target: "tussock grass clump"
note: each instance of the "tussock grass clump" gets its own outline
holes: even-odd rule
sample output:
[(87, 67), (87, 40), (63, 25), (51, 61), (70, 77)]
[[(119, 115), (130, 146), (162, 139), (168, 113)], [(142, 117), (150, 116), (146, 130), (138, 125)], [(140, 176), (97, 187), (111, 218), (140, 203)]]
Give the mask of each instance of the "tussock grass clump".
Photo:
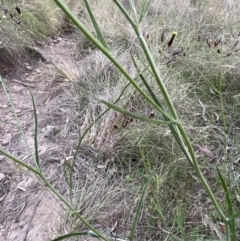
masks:
[[(126, 210), (125, 208), (126, 202), (130, 202), (131, 195), (128, 189), (129, 185), (121, 176), (120, 172), (114, 167), (107, 168), (106, 166), (95, 163), (91, 163), (89, 157), (86, 156), (86, 159), (82, 158), (77, 162), (78, 167), (74, 175), (74, 183), (72, 201), (74, 205), (81, 215), (102, 230), (110, 230), (115, 225), (119, 232), (123, 232), (124, 228), (122, 218)], [(88, 231), (83, 223), (76, 219), (72, 213), (68, 213), (63, 216), (58, 228), (61, 233), (66, 233), (74, 231), (84, 230)], [(67, 166), (65, 166), (65, 167), (67, 171)]]

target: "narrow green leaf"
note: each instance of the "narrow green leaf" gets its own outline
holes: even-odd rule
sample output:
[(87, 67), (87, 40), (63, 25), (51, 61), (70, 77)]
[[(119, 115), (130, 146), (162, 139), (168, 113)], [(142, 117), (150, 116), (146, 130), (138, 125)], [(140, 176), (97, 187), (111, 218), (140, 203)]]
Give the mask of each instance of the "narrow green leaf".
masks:
[(173, 120), (169, 121), (163, 121), (155, 119), (152, 119), (144, 116), (138, 115), (129, 111), (127, 111), (127, 110), (117, 106), (111, 103), (104, 100), (101, 100), (102, 103), (113, 109), (117, 111), (133, 118), (141, 120), (149, 123), (156, 124), (163, 124), (167, 125), (172, 124), (178, 124), (178, 122)]
[(177, 220), (178, 226), (180, 230), (182, 238), (184, 241), (187, 241), (185, 232), (184, 228), (183, 221), (182, 213), (180, 209), (179, 204), (177, 206)]
[(144, 187), (140, 200), (137, 210), (137, 211), (134, 218), (133, 224), (131, 229), (130, 240), (130, 241), (134, 241), (135, 240), (134, 237), (137, 225), (140, 215), (140, 214), (142, 207), (145, 196), (148, 186), (150, 183), (152, 179), (152, 175), (148, 180)]
[(53, 241), (58, 241), (65, 240), (72, 237), (87, 236), (98, 238), (98, 236), (93, 234), (94, 233), (85, 232), (82, 232), (78, 233), (70, 233), (59, 237), (52, 240)]
[(131, 58), (136, 69), (139, 75), (139, 76), (143, 82), (145, 86), (149, 92), (152, 98), (159, 107), (163, 110), (163, 108), (161, 104), (156, 96), (149, 85), (148, 84), (140, 70), (138, 66), (132, 53), (133, 52), (130, 52)]
[(131, 9), (134, 14), (134, 15), (136, 22), (138, 18), (136, 8), (135, 1), (133, 0), (129, 0), (130, 5)]
[(226, 199), (228, 206), (228, 208), (231, 216), (233, 213), (233, 209), (231, 197), (230, 193), (225, 180), (220, 171), (218, 167), (216, 168), (220, 179), (224, 190), (226, 195)]
[[(222, 184), (224, 190), (226, 195), (226, 199), (228, 207), (229, 214), (232, 216), (233, 216), (233, 211), (234, 213), (233, 206), (231, 196), (231, 195), (227, 186), (227, 184), (218, 167), (217, 166), (217, 171)], [(235, 220), (232, 220), (228, 222), (229, 227), (230, 231), (230, 233), (231, 241), (237, 241), (236, 227)], [(227, 221), (226, 219), (225, 222)]]
[(39, 159), (38, 146), (38, 122), (36, 108), (34, 98), (31, 92), (30, 92), (32, 100), (33, 106), (34, 116), (35, 124), (34, 139), (35, 155), (35, 159), (37, 167), (37, 170), (38, 168), (39, 172), (41, 172), (41, 168), (39, 160), (41, 159)]
[(91, 20), (96, 32), (98, 37), (100, 40), (100, 41), (105, 48), (110, 51), (109, 46), (108, 46), (106, 41), (98, 24), (96, 20), (89, 4), (87, 0), (84, 0), (85, 4)]
[(228, 219), (227, 223), (231, 222), (231, 221), (236, 219), (240, 217), (240, 209), (239, 211), (230, 217)]
[(165, 223), (166, 219), (167, 218), (165, 218), (163, 213), (159, 205), (157, 199), (158, 201), (158, 198), (155, 192), (154, 194), (154, 198), (152, 200), (153, 204), (154, 203), (156, 211), (157, 211), (159, 218), (161, 218)]
[(138, 20), (139, 25), (141, 22), (142, 22), (146, 15), (150, 4), (150, 1), (143, 0), (141, 4), (141, 7), (140, 16)]

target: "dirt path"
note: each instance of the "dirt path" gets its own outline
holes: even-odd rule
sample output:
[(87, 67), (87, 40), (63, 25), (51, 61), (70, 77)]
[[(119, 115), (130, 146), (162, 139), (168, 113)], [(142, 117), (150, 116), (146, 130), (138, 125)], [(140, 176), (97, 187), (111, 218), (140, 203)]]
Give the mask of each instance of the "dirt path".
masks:
[[(15, 109), (15, 113), (29, 146), (30, 151), (34, 151), (34, 126), (33, 107), (29, 90), (31, 91), (35, 99), (39, 123), (39, 136), (38, 141), (42, 167), (48, 179), (56, 185), (61, 185), (58, 180), (61, 170), (61, 162), (64, 157), (71, 155), (73, 143), (76, 139), (76, 136), (66, 138), (70, 132), (68, 126), (71, 113), (69, 102), (65, 103), (64, 98), (68, 99), (72, 95), (71, 90), (71, 85), (63, 80), (57, 81), (59, 77), (51, 63), (51, 59), (60, 66), (66, 66), (66, 63), (73, 64), (75, 42), (62, 37), (53, 40), (36, 54), (34, 59), (25, 60), (20, 70), (3, 77), (5, 83), (11, 94)], [(37, 240), (46, 241), (51, 239), (54, 235), (53, 231), (61, 216), (62, 207), (36, 176), (4, 157), (0, 155), (0, 241), (24, 241)], [(30, 164), (35, 165), (25, 143), (8, 99), (2, 87), (0, 87), (0, 147), (22, 160)], [(46, 58), (50, 58), (49, 62)]]

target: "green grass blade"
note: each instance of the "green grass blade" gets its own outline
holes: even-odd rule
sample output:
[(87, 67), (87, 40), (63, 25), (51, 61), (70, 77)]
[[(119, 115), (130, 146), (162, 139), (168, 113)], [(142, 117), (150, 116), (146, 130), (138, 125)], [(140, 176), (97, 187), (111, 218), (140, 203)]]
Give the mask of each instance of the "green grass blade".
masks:
[(130, 6), (133, 13), (136, 21), (137, 21), (138, 18), (136, 8), (135, 1), (133, 0), (129, 0)]
[(82, 236), (86, 236), (98, 238), (99, 237), (92, 232), (80, 232), (78, 233), (70, 233), (59, 237), (52, 240), (53, 241), (58, 241), (65, 240), (69, 238)]
[(154, 192), (154, 199), (153, 197), (152, 201), (154, 204), (156, 210), (159, 217), (159, 219), (160, 217), (162, 221), (163, 219), (163, 222), (166, 222), (166, 220), (163, 213), (157, 200), (157, 196)]
[(233, 209), (232, 202), (231, 198), (230, 193), (225, 180), (220, 171), (218, 167), (217, 166), (217, 171), (222, 185), (226, 195), (226, 200), (228, 205), (229, 211), (232, 216), (233, 213)]
[(149, 85), (148, 84), (139, 68), (134, 57), (132, 52), (130, 52), (131, 58), (135, 68), (137, 70), (138, 74), (145, 86), (149, 92), (152, 98), (159, 107), (163, 110), (163, 108), (161, 104), (156, 96)]
[(229, 218), (228, 219), (227, 223), (231, 222), (231, 221), (236, 219), (240, 217), (240, 209), (238, 212), (233, 215)]
[(146, 15), (150, 4), (150, 0), (149, 1), (143, 0), (141, 4), (140, 16), (138, 20), (139, 25), (141, 22), (142, 22)]
[(185, 241), (187, 241), (186, 236), (185, 230), (184, 229), (183, 220), (182, 213), (180, 209), (179, 204), (177, 206), (177, 220), (178, 226), (180, 230), (182, 239)]
[(109, 47), (106, 41), (98, 24), (96, 20), (89, 4), (87, 0), (84, 0), (84, 2), (86, 6), (87, 10), (91, 20), (96, 32), (99, 39), (103, 46), (110, 51)]
[(38, 169), (40, 173), (41, 171), (40, 160), (39, 156), (38, 145), (38, 122), (36, 108), (34, 98), (31, 92), (30, 92), (32, 100), (33, 105), (34, 117), (35, 124), (34, 139), (35, 155), (35, 159), (37, 167), (37, 169)]
[(145, 196), (148, 186), (150, 183), (152, 179), (152, 175), (148, 180), (144, 187), (140, 200), (137, 210), (137, 211), (134, 218), (133, 224), (131, 229), (130, 240), (130, 241), (134, 241), (134, 237), (136, 230), (137, 225), (140, 215), (140, 214)]
[[(228, 207), (229, 214), (232, 216), (234, 211), (232, 202), (231, 195), (227, 186), (227, 184), (219, 169), (217, 166), (217, 171), (222, 185), (225, 192), (226, 198), (227, 203)], [(228, 223), (230, 231), (231, 241), (237, 241), (237, 237), (236, 230), (235, 220), (233, 220), (229, 222)]]

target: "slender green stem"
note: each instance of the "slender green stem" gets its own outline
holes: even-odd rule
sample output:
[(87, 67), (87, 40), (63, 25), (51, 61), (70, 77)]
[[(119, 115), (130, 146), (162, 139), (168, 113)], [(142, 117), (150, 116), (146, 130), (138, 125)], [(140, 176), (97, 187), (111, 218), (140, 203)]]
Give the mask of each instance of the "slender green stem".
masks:
[(148, 179), (148, 180), (143, 189), (143, 190), (138, 206), (134, 219), (133, 224), (131, 230), (130, 237), (130, 241), (134, 241), (137, 224), (140, 216), (140, 211), (141, 213), (143, 203), (147, 190), (148, 187), (152, 179), (152, 177), (151, 175)]
[(91, 8), (87, 0), (84, 0), (84, 2), (85, 4), (90, 17), (93, 25), (98, 36), (98, 37), (105, 48), (110, 51), (109, 47), (106, 41), (98, 24), (97, 25), (97, 21), (96, 21), (91, 9)]
[(135, 30), (135, 31), (138, 36), (140, 42), (147, 58), (150, 66), (154, 75), (158, 85), (162, 93), (169, 108), (174, 119), (178, 120), (178, 117), (175, 109), (173, 105), (172, 101), (160, 76), (156, 66), (155, 61), (154, 61), (147, 44), (143, 36), (143, 35), (138, 26), (137, 27)]
[(4, 150), (0, 148), (0, 153), (1, 153), (11, 159), (15, 162), (26, 168), (31, 171), (38, 175), (39, 173), (37, 169), (32, 166), (25, 163), (19, 159), (13, 156)]
[[(225, 179), (222, 175), (220, 170), (217, 168), (218, 175), (221, 181), (223, 189), (224, 189), (226, 198), (226, 203), (227, 201), (229, 215), (232, 216), (234, 213), (233, 205), (232, 200), (231, 194), (228, 187), (227, 188), (227, 183)], [(232, 221), (227, 223), (225, 220), (225, 223), (226, 227), (230, 227), (229, 228), (230, 233), (231, 241), (237, 241), (236, 227), (235, 220)]]
[(38, 150), (38, 121), (36, 109), (34, 98), (31, 92), (30, 91), (32, 100), (34, 111), (34, 116), (35, 124), (34, 139), (35, 154), (35, 158), (38, 171), (40, 172), (42, 171), (41, 168), (39, 155)]

